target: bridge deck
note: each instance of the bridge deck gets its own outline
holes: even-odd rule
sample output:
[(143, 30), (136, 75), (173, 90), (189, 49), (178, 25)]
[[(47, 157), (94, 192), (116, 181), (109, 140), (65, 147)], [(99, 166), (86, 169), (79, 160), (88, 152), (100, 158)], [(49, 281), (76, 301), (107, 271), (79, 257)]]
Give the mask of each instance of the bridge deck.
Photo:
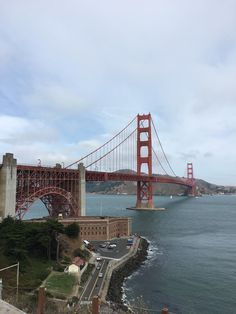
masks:
[[(191, 187), (192, 183), (188, 179), (184, 178), (167, 176), (158, 175), (154, 175), (150, 176), (144, 174), (142, 175), (138, 175), (134, 173), (110, 172), (88, 171), (86, 171), (86, 181), (132, 181), (134, 182), (141, 181), (157, 183), (168, 183), (181, 185)], [(53, 172), (64, 174), (68, 173), (77, 175), (79, 170), (75, 169), (70, 169), (58, 167), (47, 167), (37, 166), (17, 165), (17, 170), (35, 172)]]

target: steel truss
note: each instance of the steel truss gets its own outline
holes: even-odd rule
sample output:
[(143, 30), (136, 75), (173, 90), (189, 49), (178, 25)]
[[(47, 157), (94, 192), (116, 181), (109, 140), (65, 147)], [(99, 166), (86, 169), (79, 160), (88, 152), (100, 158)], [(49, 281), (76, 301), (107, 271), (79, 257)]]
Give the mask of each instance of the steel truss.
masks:
[(54, 168), (23, 166), (17, 165), (17, 178), (16, 201), (16, 214), (21, 220), (35, 200), (40, 199), (46, 206), (50, 215), (56, 217), (60, 213), (67, 217), (72, 217), (79, 216), (78, 200), (76, 196), (78, 191), (79, 177), (79, 171), (72, 170), (54, 167)]

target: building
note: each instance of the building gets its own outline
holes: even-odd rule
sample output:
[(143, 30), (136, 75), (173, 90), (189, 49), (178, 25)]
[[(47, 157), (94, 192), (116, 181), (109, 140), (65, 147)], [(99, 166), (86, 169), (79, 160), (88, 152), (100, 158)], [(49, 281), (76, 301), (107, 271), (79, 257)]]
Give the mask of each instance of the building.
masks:
[[(90, 240), (88, 241), (97, 240), (103, 241), (110, 240), (113, 238), (125, 236), (129, 236), (132, 232), (132, 219), (129, 217), (119, 217), (97, 216), (81, 216), (77, 218), (61, 218), (57, 220), (65, 226), (73, 223), (77, 223), (80, 227), (80, 238), (83, 242), (83, 240)], [(29, 220), (25, 220), (25, 222), (42, 222), (47, 221), (44, 219), (33, 219)]]
[(74, 222), (78, 223), (80, 227), (80, 236), (82, 240), (99, 240), (103, 241), (109, 240), (113, 238), (124, 236), (129, 236), (132, 232), (132, 224), (131, 226), (132, 221), (130, 217), (124, 217), (90, 216), (82, 216), (78, 218), (73, 218), (60, 220), (60, 222), (66, 225), (70, 224)]
[(80, 271), (80, 270), (79, 266), (75, 265), (76, 264), (73, 264), (69, 265), (68, 269), (68, 273), (79, 273)]

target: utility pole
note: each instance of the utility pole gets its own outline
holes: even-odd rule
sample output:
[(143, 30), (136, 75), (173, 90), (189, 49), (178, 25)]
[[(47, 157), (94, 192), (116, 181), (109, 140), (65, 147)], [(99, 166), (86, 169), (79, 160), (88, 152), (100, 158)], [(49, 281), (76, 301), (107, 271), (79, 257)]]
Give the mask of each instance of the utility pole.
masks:
[(18, 301), (18, 297), (19, 283), (19, 261), (17, 264), (17, 294), (16, 292), (17, 299), (17, 303)]
[(57, 242), (56, 256), (56, 260), (58, 264), (59, 262), (59, 236), (57, 233), (55, 238)]
[(0, 300), (2, 300), (2, 278), (0, 278)]

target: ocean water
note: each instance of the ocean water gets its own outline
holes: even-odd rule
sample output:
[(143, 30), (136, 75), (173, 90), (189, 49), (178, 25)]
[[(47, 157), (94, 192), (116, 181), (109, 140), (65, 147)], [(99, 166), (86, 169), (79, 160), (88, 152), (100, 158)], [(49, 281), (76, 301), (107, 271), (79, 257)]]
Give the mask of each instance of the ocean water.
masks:
[[(198, 198), (190, 198), (173, 196), (173, 198), (165, 197), (154, 197), (155, 206), (166, 207), (166, 211), (134, 211), (125, 209), (135, 204), (135, 196), (123, 195), (97, 195), (89, 194), (87, 198), (87, 215), (96, 215), (131, 216), (133, 221), (133, 231), (138, 233), (148, 239), (150, 243), (148, 258), (142, 266), (125, 281), (123, 289), (124, 293), (124, 301), (132, 303), (137, 297), (142, 296), (147, 307), (151, 309), (153, 313), (158, 313), (166, 305), (172, 313), (195, 314), (221, 314), (236, 313), (236, 196), (205, 196)], [(45, 209), (38, 201), (27, 214), (26, 218), (46, 215)]]

